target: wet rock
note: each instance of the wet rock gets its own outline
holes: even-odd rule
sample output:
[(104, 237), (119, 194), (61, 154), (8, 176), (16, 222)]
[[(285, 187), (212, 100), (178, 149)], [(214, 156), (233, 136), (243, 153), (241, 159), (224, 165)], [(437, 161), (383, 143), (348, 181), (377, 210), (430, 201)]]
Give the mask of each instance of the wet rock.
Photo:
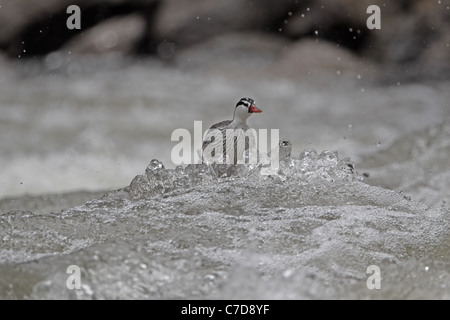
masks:
[(450, 60), (450, 32), (446, 33), (448, 34), (443, 35), (438, 39), (432, 43), (425, 49), (423, 53), (419, 59), (418, 64), (422, 66), (421, 73), (431, 75), (440, 78), (448, 78), (450, 74), (450, 64), (448, 63)]
[[(419, 78), (423, 76), (436, 76), (446, 79), (450, 73), (449, 61), (450, 53), (450, 5), (448, 0), (403, 0), (387, 2), (379, 0), (301, 0), (261, 0), (257, 1), (243, 0), (231, 0), (224, 2), (205, 0), (81, 0), (76, 3), (82, 9), (82, 30), (68, 30), (66, 26), (67, 15), (66, 10), (74, 1), (66, 0), (37, 0), (31, 5), (25, 0), (4, 0), (0, 5), (0, 50), (6, 50), (10, 57), (21, 57), (45, 55), (60, 48), (69, 41), (78, 43), (73, 51), (96, 53), (112, 50), (127, 53), (146, 53), (157, 54), (161, 59), (170, 60), (185, 48), (201, 45), (197, 50), (211, 50), (211, 45), (229, 49), (224, 41), (234, 41), (233, 37), (218, 38), (225, 34), (248, 33), (266, 33), (283, 41), (310, 38), (327, 41), (349, 49), (364, 59), (373, 60), (386, 65), (380, 73), (388, 80), (398, 82), (402, 77)], [(369, 30), (366, 25), (369, 16), (367, 9), (369, 5), (378, 5), (381, 10), (381, 30)], [(102, 26), (105, 21), (119, 16), (140, 14), (146, 25), (142, 27), (140, 22), (134, 21), (125, 27), (117, 22)], [(254, 51), (256, 64), (267, 58), (266, 53)], [(231, 49), (233, 58), (238, 54), (239, 46)], [(119, 29), (121, 41), (117, 42), (113, 34), (118, 35)], [(184, 60), (195, 65), (197, 58)], [(95, 26), (99, 27), (87, 36), (88, 30)], [(194, 55), (208, 57), (209, 52)], [(222, 54), (215, 46), (211, 51)], [(275, 52), (269, 47), (268, 55)], [(106, 33), (107, 28), (117, 29)], [(248, 54), (243, 47), (243, 56)], [(103, 40), (92, 40), (104, 36)], [(270, 47), (275, 42), (270, 39)], [(246, 38), (251, 43), (252, 39)]]
[(59, 48), (70, 38), (107, 19), (117, 15), (122, 15), (138, 11), (149, 17), (158, 0), (134, 0), (130, 1), (120, 0), (96, 0), (90, 1), (82, 0), (75, 3), (81, 8), (81, 30), (69, 30), (65, 24), (69, 16), (66, 12), (68, 5), (74, 5), (73, 1), (67, 0), (42, 0), (34, 1), (32, 6), (27, 0), (7, 0), (2, 2), (0, 9), (0, 48), (7, 50), (9, 56), (26, 56), (46, 54)]
[(413, 1), (387, 5), (382, 8), (382, 23), (381, 30), (371, 31), (367, 41), (360, 53), (369, 58), (383, 63), (387, 67), (383, 72), (385, 82), (395, 82), (405, 80), (416, 80), (424, 77), (431, 78), (448, 78), (450, 73), (448, 63), (450, 55), (450, 1), (423, 0)]
[(34, 1), (32, 6), (30, 2), (25, 0), (6, 0), (1, 2), (0, 13), (0, 43), (2, 47), (6, 46), (24, 27), (37, 19), (39, 19), (44, 15), (48, 15), (57, 8), (61, 8), (66, 7), (73, 2), (69, 0), (56, 0)]
[(347, 0), (342, 1), (338, 0), (325, 1), (325, 0), (318, 1), (303, 1), (299, 3), (293, 12), (289, 12), (284, 22), (282, 33), (292, 38), (298, 39), (307, 36), (312, 36), (316, 38), (326, 39), (341, 46), (347, 47), (355, 51), (359, 51), (365, 44), (369, 33), (365, 23), (369, 15), (365, 13), (369, 5), (377, 4), (381, 6), (384, 4), (380, 1), (368, 0), (357, 1)]
[[(409, 57), (405, 51), (401, 57), (407, 56), (416, 63), (418, 78), (425, 76), (429, 78), (448, 78), (450, 74), (450, 66), (448, 62), (450, 59), (450, 1), (439, 1), (423, 0), (416, 3), (411, 9), (410, 15), (415, 19), (416, 26), (407, 31), (414, 40), (416, 45), (415, 50), (416, 55)], [(401, 36), (408, 36), (406, 33)]]
[(62, 50), (77, 54), (101, 54), (114, 52), (124, 55), (134, 52), (145, 34), (146, 22), (144, 18), (136, 13), (122, 17), (117, 17), (109, 19), (89, 29), (85, 32), (76, 36), (69, 40), (67, 44), (63, 46)]
[(225, 32), (252, 30), (258, 30), (271, 31), (275, 30), (278, 23), (287, 13), (292, 5), (292, 2), (288, 0), (277, 1), (267, 0), (253, 1), (231, 0), (226, 2), (203, 0), (168, 0), (163, 2), (158, 13), (154, 27), (154, 33), (156, 38), (161, 40), (165, 39), (171, 41), (180, 46), (194, 44)]
[[(382, 29), (376, 32), (371, 32), (371, 40), (366, 48), (365, 53), (369, 56), (384, 61), (399, 63), (408, 62), (419, 58), (429, 46), (450, 32), (450, 23), (448, 23), (450, 15), (450, 10), (446, 8), (445, 1), (424, 0), (420, 1), (411, 1), (408, 6), (402, 8), (394, 7), (389, 10), (382, 9)], [(447, 0), (447, 8), (450, 3)]]
[(296, 37), (308, 34), (315, 30), (320, 32), (337, 26), (344, 23), (347, 27), (360, 27), (365, 26), (366, 18), (366, 10), (369, 5), (376, 4), (377, 1), (369, 0), (356, 1), (348, 0), (320, 0), (318, 1), (302, 1), (297, 7), (295, 12), (291, 12), (286, 20), (286, 26), (283, 31), (285, 34)]
[[(425, 0), (403, 1), (389, 2), (374, 0), (353, 1), (349, 0), (340, 1), (336, 0), (328, 1), (321, 0), (301, 2), (285, 21), (285, 25), (282, 32), (287, 36), (298, 39), (307, 36), (328, 40), (341, 46), (347, 47), (364, 57), (386, 64), (388, 68), (383, 73), (395, 78), (414, 77), (449, 74), (448, 69), (449, 54), (450, 13), (448, 1)], [(369, 5), (379, 5), (381, 12), (381, 30), (369, 30), (365, 24), (369, 16), (366, 12)]]

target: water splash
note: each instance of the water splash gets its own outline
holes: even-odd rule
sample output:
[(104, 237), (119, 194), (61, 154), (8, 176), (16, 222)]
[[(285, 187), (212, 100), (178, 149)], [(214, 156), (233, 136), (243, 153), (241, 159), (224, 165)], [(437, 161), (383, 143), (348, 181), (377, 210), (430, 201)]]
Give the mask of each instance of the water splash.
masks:
[(264, 166), (260, 164), (248, 164), (238, 165), (216, 164), (209, 165), (205, 164), (189, 165), (185, 167), (179, 166), (174, 169), (166, 169), (162, 162), (156, 159), (152, 160), (146, 169), (145, 174), (136, 176), (130, 184), (128, 191), (133, 198), (147, 197), (167, 193), (176, 189), (193, 187), (198, 184), (219, 183), (225, 180), (230, 180), (252, 181), (257, 184), (267, 179), (293, 180), (302, 183), (319, 180), (325, 180), (329, 182), (362, 180), (362, 176), (357, 173), (352, 162), (347, 159), (343, 160), (339, 159), (337, 152), (325, 150), (318, 155), (315, 150), (305, 150), (297, 157), (291, 155), (292, 149), (292, 143), (288, 140), (279, 140), (279, 154), (280, 166), (277, 174), (270, 176), (261, 175), (260, 171)]
[[(56, 214), (38, 214), (27, 212), (9, 212), (0, 216), (0, 275), (0, 298), (52, 298), (93, 299), (124, 298), (149, 299), (218, 298), (239, 297), (243, 299), (380, 297), (397, 298), (412, 290), (419, 297), (448, 298), (448, 288), (442, 287), (443, 279), (449, 279), (444, 267), (448, 251), (448, 211), (430, 209), (425, 205), (405, 199), (402, 194), (363, 183), (351, 162), (340, 159), (336, 152), (305, 150), (297, 156), (292, 154), (290, 142), (280, 141), (280, 165), (277, 174), (267, 176), (259, 174), (263, 166), (237, 165), (190, 165), (167, 170), (161, 161), (153, 159), (143, 174), (134, 178), (129, 187)], [(365, 287), (367, 265), (379, 265), (383, 274), (382, 286), (389, 289), (376, 295)], [(76, 294), (66, 288), (67, 268), (75, 262), (84, 270), (82, 283), (84, 289)], [(421, 284), (429, 284), (431, 291), (407, 282), (410, 272), (403, 270), (405, 264), (423, 273), (425, 266), (431, 266), (425, 277), (414, 270)], [(21, 281), (27, 279), (25, 286)]]

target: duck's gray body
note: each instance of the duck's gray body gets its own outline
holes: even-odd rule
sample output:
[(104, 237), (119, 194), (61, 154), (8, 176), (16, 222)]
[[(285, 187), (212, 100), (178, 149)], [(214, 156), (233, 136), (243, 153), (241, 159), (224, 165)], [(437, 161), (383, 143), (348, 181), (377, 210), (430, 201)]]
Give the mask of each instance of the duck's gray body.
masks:
[[(248, 131), (249, 127), (246, 122), (249, 116), (253, 113), (263, 112), (254, 106), (254, 100), (249, 98), (243, 98), (238, 103), (235, 108), (233, 120), (227, 120), (216, 123), (210, 127), (210, 133), (203, 142), (202, 147), (204, 162), (214, 162), (220, 160), (220, 154), (216, 154), (216, 150), (222, 150), (222, 155), (221, 160), (225, 163), (227, 163), (227, 157), (226, 150), (234, 150), (234, 155), (233, 164), (237, 164), (238, 159), (242, 159), (243, 155), (238, 153), (238, 141), (242, 141), (239, 139), (245, 139), (245, 146), (244, 151), (249, 150), (249, 147), (254, 145), (255, 140), (252, 131)], [(234, 139), (227, 139), (227, 132), (231, 132), (228, 130), (232, 130)], [(220, 141), (222, 138), (222, 148), (220, 148)]]

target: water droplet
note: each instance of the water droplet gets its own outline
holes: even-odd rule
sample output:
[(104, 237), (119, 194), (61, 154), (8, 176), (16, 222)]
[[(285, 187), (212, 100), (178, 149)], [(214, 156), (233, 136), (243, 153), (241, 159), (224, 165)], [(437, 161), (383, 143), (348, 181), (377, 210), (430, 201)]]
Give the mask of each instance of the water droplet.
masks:
[(353, 32), (353, 28), (349, 28), (349, 32)]
[(427, 272), (429, 271), (429, 267), (427, 265), (425, 268), (426, 273)]
[(196, 18), (197, 20), (201, 18), (199, 17), (198, 15)]
[(337, 75), (340, 75), (342, 73), (340, 72), (342, 71), (338, 70), (336, 71)]
[(152, 190), (152, 186), (150, 185), (148, 180), (146, 176), (144, 175), (137, 175), (132, 181), (129, 186), (130, 194), (135, 197), (140, 197), (145, 194), (151, 191)]
[(156, 171), (158, 171), (165, 168), (163, 164), (163, 163), (156, 159), (153, 159), (150, 163), (147, 168), (147, 170)]
[(319, 33), (318, 30), (315, 30), (314, 33), (316, 36), (320, 34)]
[(293, 271), (292, 269), (288, 269), (283, 272), (283, 277), (288, 278), (292, 276), (293, 272)]
[(306, 16), (303, 14), (301, 14), (301, 17), (304, 18)]
[(308, 150), (304, 150), (299, 156), (300, 159), (304, 159), (308, 158), (311, 159), (315, 159), (317, 158), (317, 154), (316, 150), (312, 149), (306, 149)]
[(288, 16), (292, 16), (292, 12), (288, 12)]
[(361, 79), (361, 75), (358, 74), (357, 77), (357, 79)]
[(309, 7), (305, 10), (310, 11), (310, 8)]
[(175, 171), (175, 173), (180, 175), (185, 174), (185, 172), (183, 166), (179, 165), (180, 166), (176, 166)]
[(337, 152), (329, 151), (330, 150), (325, 150), (319, 155), (319, 159), (330, 161), (334, 162), (338, 160), (338, 157)]
[(348, 129), (349, 131), (352, 130), (353, 126), (352, 124), (348, 124)]
[(209, 281), (214, 281), (216, 277), (214, 275), (210, 274), (209, 274), (205, 276), (205, 279)]

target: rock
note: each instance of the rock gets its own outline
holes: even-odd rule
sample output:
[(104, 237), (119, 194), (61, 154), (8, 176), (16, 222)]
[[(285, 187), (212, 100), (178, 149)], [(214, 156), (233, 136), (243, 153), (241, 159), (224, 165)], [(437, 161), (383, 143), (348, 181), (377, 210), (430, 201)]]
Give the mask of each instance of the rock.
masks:
[(211, 37), (219, 35), (224, 32), (230, 32), (250, 30), (262, 30), (269, 31), (273, 30), (278, 23), (287, 13), (292, 5), (292, 1), (286, 0), (277, 1), (267, 0), (249, 1), (237, 0), (220, 1), (202, 0), (166, 0), (161, 5), (156, 17), (153, 33), (156, 39), (173, 42), (178, 46), (183, 46), (195, 44), (205, 40)]
[(347, 29), (351, 27), (356, 27), (360, 28), (364, 26), (367, 18), (366, 11), (367, 7), (372, 4), (376, 4), (377, 0), (361, 0), (357, 1), (349, 0), (319, 0), (311, 2), (301, 2), (296, 9), (295, 12), (286, 19), (286, 25), (283, 32), (294, 37), (298, 37), (309, 34), (316, 30), (322, 33), (329, 29), (333, 28), (340, 25), (344, 25)]
[[(430, 76), (449, 77), (450, 0), (401, 0), (388, 2), (380, 0), (257, 0), (229, 0), (225, 2), (206, 0), (83, 0), (75, 1), (82, 11), (82, 30), (67, 30), (66, 23), (68, 16), (66, 9), (74, 2), (70, 0), (35, 0), (31, 6), (28, 0), (2, 0), (0, 6), (0, 50), (6, 50), (10, 57), (43, 55), (61, 48), (68, 40), (82, 32), (86, 35), (88, 29), (116, 16), (139, 14), (145, 19), (147, 25), (143, 32), (140, 26), (131, 27), (142, 40), (137, 51), (158, 54), (161, 58), (170, 60), (185, 48), (205, 42), (205, 48), (211, 45), (223, 45), (218, 38), (222, 35), (241, 32), (268, 33), (293, 40), (298, 40), (307, 37), (328, 41), (350, 49), (364, 59), (373, 60), (385, 65), (385, 70), (379, 72), (387, 77), (413, 77)], [(371, 5), (378, 5), (381, 10), (381, 30), (369, 30), (365, 24), (369, 16), (366, 9)], [(76, 50), (98, 52), (100, 43), (94, 49), (92, 40), (85, 41)], [(129, 31), (130, 38), (119, 51), (130, 52), (134, 42), (138, 41), (133, 32)], [(105, 30), (100, 29), (101, 34), (106, 35)], [(318, 59), (325, 59), (320, 54)], [(81, 36), (75, 39), (80, 42)]]
[(114, 52), (124, 55), (132, 53), (144, 36), (146, 28), (146, 20), (140, 15), (136, 14), (132, 14), (121, 17), (116, 17), (108, 19), (89, 29), (85, 32), (75, 36), (71, 39), (63, 46), (62, 50), (77, 54), (101, 54)]
[(66, 0), (49, 0), (33, 1), (33, 5), (30, 5), (30, 2), (26, 0), (4, 0), (0, 5), (0, 45), (4, 47), (27, 25), (41, 18), (45, 15), (48, 15), (55, 11), (55, 8), (66, 8), (74, 1)]
[[(448, 42), (450, 30), (450, 0), (420, 0), (387, 2), (378, 0), (363, 0), (359, 1), (345, 0), (319, 0), (312, 2), (301, 2), (294, 12), (286, 19), (283, 34), (295, 39), (311, 36), (318, 38), (323, 38), (339, 45), (349, 48), (361, 56), (384, 64), (386, 68), (379, 73), (394, 81), (406, 78), (418, 78), (437, 75), (441, 77), (449, 76), (448, 68), (449, 54)], [(379, 5), (381, 12), (381, 30), (369, 30), (365, 24), (369, 15), (366, 11), (369, 5)]]
[(410, 80), (416, 80), (424, 78), (449, 78), (450, 44), (450, 0), (417, 0), (411, 2), (401, 10), (396, 11), (392, 10), (383, 15), (382, 29), (372, 33), (367, 45), (361, 53), (370, 58), (383, 63), (389, 68), (385, 73), (391, 81)]
[(359, 50), (363, 45), (368, 34), (368, 30), (366, 26), (366, 20), (369, 16), (366, 12), (369, 5), (378, 4), (382, 7), (382, 1), (374, 0), (361, 0), (357, 1), (349, 0), (319, 0), (310, 2), (300, 2), (295, 10), (284, 21), (285, 25), (282, 32), (289, 37), (296, 39), (306, 36), (312, 36), (325, 39), (340, 45), (350, 48), (355, 51)]
[(138, 11), (150, 19), (152, 12), (159, 0), (85, 0), (75, 1), (81, 10), (81, 30), (69, 30), (65, 24), (69, 16), (66, 12), (68, 6), (74, 4), (74, 1), (66, 0), (35, 0), (31, 6), (29, 1), (23, 0), (4, 0), (0, 5), (0, 48), (7, 50), (9, 56), (22, 57), (46, 54), (59, 48), (69, 39), (75, 35), (107, 19), (117, 15), (122, 15)]
[(422, 44), (424, 37), (428, 37), (429, 31), (423, 24), (422, 18), (419, 15), (397, 9), (387, 11), (383, 8), (381, 12), (382, 16), (382, 24), (380, 30), (374, 30), (370, 31), (370, 37), (363, 51), (363, 54), (381, 62), (395, 63), (399, 63), (411, 61), (418, 57), (422, 48)]
[(417, 63), (421, 66), (421, 73), (431, 76), (444, 79), (448, 79), (450, 74), (450, 33), (443, 35), (438, 39), (430, 44), (424, 51)]

